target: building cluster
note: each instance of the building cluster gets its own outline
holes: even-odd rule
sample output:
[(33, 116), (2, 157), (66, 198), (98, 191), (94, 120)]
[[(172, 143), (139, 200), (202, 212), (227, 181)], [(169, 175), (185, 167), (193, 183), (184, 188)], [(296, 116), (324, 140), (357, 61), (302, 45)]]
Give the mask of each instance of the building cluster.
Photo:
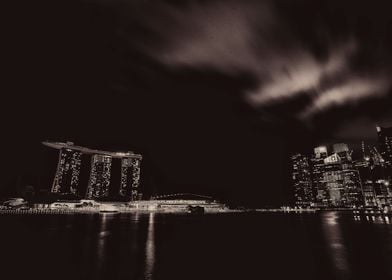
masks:
[(296, 154), (291, 157), (292, 171), (292, 184), (294, 192), (296, 206), (301, 207), (340, 207), (349, 208), (365, 206), (381, 208), (392, 205), (392, 128), (377, 127), (378, 139), (378, 147), (371, 146), (367, 146), (362, 142), (361, 154), (358, 159), (353, 159), (352, 152), (347, 145), (343, 143), (339, 143), (332, 145), (332, 151), (329, 153), (326, 146), (315, 147), (311, 155), (300, 154)]
[[(132, 152), (111, 152), (96, 150), (74, 145), (72, 142), (63, 143), (57, 142), (44, 142), (45, 145), (59, 150), (59, 158), (56, 172), (52, 185), (51, 192), (57, 194), (70, 194), (88, 199), (104, 199), (109, 197), (109, 191), (112, 168), (112, 162), (115, 158), (121, 161), (121, 178), (119, 190), (119, 196), (132, 201), (138, 200), (140, 195), (138, 190), (140, 179), (140, 166), (142, 158), (141, 154), (136, 154)], [(91, 165), (89, 178), (86, 192), (82, 195), (80, 187), (79, 180), (83, 154), (91, 155), (90, 160)]]

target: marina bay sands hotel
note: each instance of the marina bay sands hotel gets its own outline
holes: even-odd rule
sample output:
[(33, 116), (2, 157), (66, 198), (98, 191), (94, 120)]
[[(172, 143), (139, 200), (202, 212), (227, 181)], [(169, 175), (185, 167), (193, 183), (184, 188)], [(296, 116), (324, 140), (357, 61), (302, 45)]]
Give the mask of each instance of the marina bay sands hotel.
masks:
[(140, 179), (140, 166), (142, 158), (141, 154), (136, 154), (132, 152), (113, 152), (91, 149), (85, 147), (77, 146), (72, 142), (41, 142), (46, 146), (59, 150), (59, 157), (56, 172), (51, 189), (51, 193), (62, 194), (69, 194), (80, 195), (79, 186), (79, 181), (82, 159), (82, 154), (91, 155), (91, 163), (90, 174), (85, 195), (85, 199), (100, 199), (109, 197), (109, 188), (110, 182), (112, 161), (115, 159), (121, 160), (121, 177), (120, 182), (119, 195), (132, 201), (138, 199), (138, 190)]

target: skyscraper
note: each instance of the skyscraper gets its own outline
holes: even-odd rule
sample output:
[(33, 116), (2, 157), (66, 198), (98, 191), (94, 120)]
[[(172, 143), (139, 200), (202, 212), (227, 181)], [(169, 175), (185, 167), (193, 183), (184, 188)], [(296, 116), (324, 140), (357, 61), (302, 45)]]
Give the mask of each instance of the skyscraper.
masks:
[(378, 206), (382, 207), (392, 205), (392, 190), (389, 181), (385, 180), (378, 180), (374, 182), (374, 187), (376, 198), (376, 202)]
[(363, 191), (363, 195), (364, 205), (370, 207), (378, 206), (377, 205), (376, 195), (375, 193), (373, 181), (369, 180), (365, 180), (367, 181), (362, 181)]
[(385, 162), (385, 163), (388, 167), (392, 166), (392, 127), (385, 128), (383, 127), (377, 126), (376, 128), (378, 136), (378, 141), (380, 153)]
[(110, 183), (111, 169), (112, 157), (108, 155), (98, 154), (93, 154), (91, 160), (91, 169), (89, 181), (87, 189), (86, 198), (88, 199), (107, 198), (109, 194), (109, 187)]
[(120, 196), (125, 197), (131, 197), (132, 181), (133, 168), (132, 159), (130, 158), (124, 158), (122, 159), (121, 160), (121, 183), (119, 192)]
[(375, 147), (369, 147), (369, 155), (364, 156), (364, 158), (356, 162), (356, 167), (359, 171), (361, 178), (362, 182), (363, 196), (365, 206), (369, 206), (373, 207), (376, 206), (381, 207), (384, 205), (391, 204), (392, 193), (390, 186), (390, 177), (388, 177), (388, 168), (385, 164), (385, 160)]
[(340, 207), (352, 207), (362, 205), (362, 187), (359, 173), (355, 166), (351, 156), (351, 152), (346, 144), (343, 143), (333, 144), (333, 154), (324, 159), (323, 175), (322, 180), (325, 192), (324, 202), (327, 202), (327, 206)]
[(335, 143), (337, 144), (333, 144), (333, 152), (339, 154), (343, 154), (341, 153), (345, 154), (349, 152), (349, 149), (347, 144), (343, 143)]
[(65, 148), (61, 148), (59, 155), (59, 159), (55, 176), (51, 190), (52, 193), (71, 194), (77, 194), (78, 188), (80, 169), (81, 163), (81, 152)]
[(342, 170), (341, 159), (338, 154), (335, 153), (324, 159), (324, 164), (323, 181), (324, 185), (325, 183), (326, 197), (323, 199), (327, 201), (327, 206), (339, 207), (344, 205), (344, 187)]
[(315, 158), (323, 158), (327, 157), (328, 153), (327, 151), (327, 147), (325, 146), (319, 146), (315, 148), (314, 147), (314, 152)]
[(120, 196), (129, 198), (132, 200), (138, 200), (138, 189), (140, 178), (140, 165), (141, 157), (135, 157), (128, 157), (122, 158), (121, 163), (121, 183), (119, 192)]
[(355, 165), (355, 163), (352, 158), (352, 151), (350, 151), (348, 145), (344, 143), (333, 144), (333, 149), (335, 153), (339, 156), (340, 160), (343, 183), (344, 188), (343, 205), (349, 207), (358, 206), (363, 203), (363, 190), (361, 182), (361, 178), (358, 170)]
[(297, 154), (291, 157), (292, 169), (292, 177), (294, 190), (295, 202), (297, 206), (311, 206), (314, 201), (314, 193), (312, 185), (311, 176), (311, 171), (308, 156)]
[(321, 146), (314, 149), (314, 153), (310, 160), (311, 164), (312, 176), (311, 174), (313, 188), (315, 193), (315, 201), (317, 205), (321, 206), (325, 206), (328, 202), (328, 196), (326, 186), (324, 180), (324, 171), (325, 167), (324, 160), (328, 155), (326, 146)]
[(304, 155), (298, 154), (291, 157), (292, 165), (292, 175), (294, 192), (296, 205), (303, 206), (334, 207), (352, 207), (361, 205), (363, 202), (361, 179), (351, 156), (352, 152), (346, 144), (343, 143), (333, 144), (333, 153), (328, 156), (328, 149), (324, 146), (316, 147), (313, 154), (310, 158)]
[(53, 182), (52, 189), (52, 193), (70, 194), (79, 195), (78, 188), (82, 154), (87, 155), (91, 155), (91, 164), (90, 175), (87, 188), (85, 195), (86, 199), (95, 199), (108, 198), (110, 181), (111, 177), (112, 161), (121, 159), (121, 169), (120, 196), (125, 197), (131, 200), (136, 200), (141, 198), (141, 193), (138, 192), (140, 180), (140, 172), (142, 156), (131, 151), (125, 152), (114, 152), (92, 149), (76, 145), (72, 142), (54, 142), (44, 141), (43, 145), (59, 150), (59, 159), (56, 174)]
[(138, 192), (140, 181), (140, 172), (141, 158), (132, 158), (132, 164), (133, 168), (132, 173), (132, 183), (131, 194), (132, 200), (137, 200), (138, 198)]

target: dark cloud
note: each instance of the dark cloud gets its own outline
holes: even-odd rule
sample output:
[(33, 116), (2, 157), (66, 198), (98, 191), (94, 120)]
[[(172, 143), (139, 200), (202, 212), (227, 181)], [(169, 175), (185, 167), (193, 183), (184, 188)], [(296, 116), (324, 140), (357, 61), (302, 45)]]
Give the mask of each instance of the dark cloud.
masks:
[[(292, 1), (288, 4), (283, 1), (189, 1), (179, 6), (166, 3), (158, 5), (159, 17), (143, 17), (142, 22), (162, 39), (158, 48), (145, 45), (145, 51), (162, 63), (170, 67), (202, 70), (208, 68), (230, 75), (246, 72), (258, 81), (252, 89), (244, 89), (243, 98), (251, 105), (257, 108), (284, 103), (299, 95), (305, 94), (309, 95), (309, 103), (292, 117), (307, 122), (311, 122), (315, 114), (328, 113), (332, 108), (361, 103), (370, 99), (380, 99), (389, 96), (391, 86), (389, 73), (391, 69), (390, 56), (387, 46), (390, 42), (391, 24), (383, 10), (388, 7), (387, 2), (360, 4), (348, 1), (344, 3), (320, 1)], [(370, 16), (381, 17), (374, 20), (373, 28), (365, 26)]]

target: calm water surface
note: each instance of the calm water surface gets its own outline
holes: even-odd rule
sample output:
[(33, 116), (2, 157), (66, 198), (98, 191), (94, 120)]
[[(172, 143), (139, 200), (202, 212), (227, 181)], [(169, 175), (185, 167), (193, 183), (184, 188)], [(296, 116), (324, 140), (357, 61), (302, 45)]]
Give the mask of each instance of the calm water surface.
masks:
[(198, 216), (166, 214), (42, 215), (18, 216), (0, 215), (0, 279), (7, 275), (11, 279), (166, 279), (174, 280), (197, 279), (376, 279), (392, 279), (392, 221), (380, 218), (357, 220), (347, 213), (326, 212), (302, 214), (265, 213), (210, 214)]

